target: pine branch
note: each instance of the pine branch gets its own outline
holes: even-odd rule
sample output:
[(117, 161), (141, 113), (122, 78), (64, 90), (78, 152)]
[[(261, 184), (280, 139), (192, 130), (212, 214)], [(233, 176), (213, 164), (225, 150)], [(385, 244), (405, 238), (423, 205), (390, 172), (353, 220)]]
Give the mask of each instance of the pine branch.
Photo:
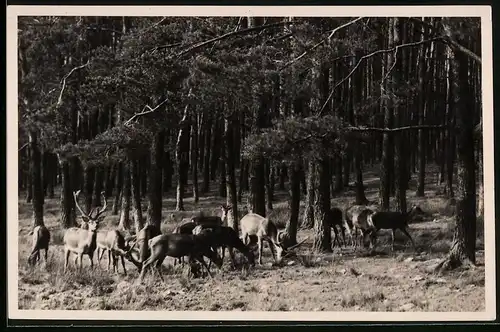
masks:
[(264, 30), (268, 28), (277, 27), (289, 24), (293, 24), (293, 22), (285, 21), (265, 25), (239, 30), (231, 32), (225, 34), (196, 44), (186, 49), (178, 54), (177, 57), (180, 57), (186, 54), (205, 46), (230, 37), (233, 36)]
[(66, 85), (66, 81), (76, 70), (80, 70), (89, 65), (90, 61), (89, 59), (84, 65), (78, 66), (74, 68), (67, 74), (66, 74), (62, 80), (62, 86), (57, 103), (56, 105), (59, 106), (62, 102), (62, 98)]
[(287, 68), (307, 55), (317, 48), (322, 45), (327, 41), (331, 39), (336, 32), (355, 23), (363, 18), (364, 17), (359, 17), (342, 25), (332, 30), (328, 37), (319, 42), (308, 49), (299, 56), (286, 64), (283, 67), (279, 69), (280, 72)]
[[(333, 96), (334, 92), (335, 92), (336, 88), (342, 84), (351, 77), (361, 64), (364, 61), (369, 58), (382, 53), (394, 52), (397, 53), (397, 50), (401, 48), (417, 46), (426, 43), (435, 41), (441, 39), (441, 37), (436, 37), (431, 39), (418, 41), (419, 42), (407, 43), (403, 44), (387, 49), (378, 50), (363, 56), (360, 59), (349, 73), (333, 87), (327, 99), (324, 103), (319, 111), (316, 116), (321, 116), (323, 112)], [(387, 74), (383, 79), (384, 81), (388, 75), (394, 67), (396, 62), (394, 62)]]
[[(154, 112), (165, 103), (166, 103), (168, 99), (166, 99), (156, 106), (157, 107), (152, 108), (148, 105), (145, 106), (141, 112), (135, 114), (123, 124), (126, 126), (127, 126), (133, 121), (137, 118), (141, 116), (149, 114)], [(148, 108), (148, 109), (146, 112), (145, 109)]]

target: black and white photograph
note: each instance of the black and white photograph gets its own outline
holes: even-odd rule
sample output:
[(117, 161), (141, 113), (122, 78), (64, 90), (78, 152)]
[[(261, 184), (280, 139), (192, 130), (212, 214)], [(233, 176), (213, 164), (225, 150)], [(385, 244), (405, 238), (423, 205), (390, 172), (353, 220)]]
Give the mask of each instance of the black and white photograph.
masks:
[(7, 191), (8, 305), (9, 319), (236, 320), (394, 321), (493, 320), (496, 314), (492, 40), (491, 8), (487, 6), (244, 7), (122, 6), (7, 6)]

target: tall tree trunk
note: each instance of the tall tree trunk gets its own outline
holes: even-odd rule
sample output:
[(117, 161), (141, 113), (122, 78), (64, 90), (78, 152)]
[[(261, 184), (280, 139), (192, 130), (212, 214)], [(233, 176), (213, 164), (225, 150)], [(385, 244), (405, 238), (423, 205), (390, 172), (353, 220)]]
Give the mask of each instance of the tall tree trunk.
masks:
[[(437, 269), (451, 269), (463, 265), (468, 266), (475, 265), (476, 233), (476, 191), (474, 145), (474, 121), (470, 120), (475, 118), (472, 92), (469, 85), (468, 60), (464, 53), (458, 51), (454, 52), (450, 52), (452, 77), (458, 77), (458, 80), (453, 80), (452, 83), (453, 102), (452, 107), (456, 116), (457, 151), (458, 155), (457, 161), (458, 165), (456, 199), (455, 228), (454, 232), (453, 243), (448, 256), (442, 263), (438, 265)], [(464, 46), (463, 37), (459, 35), (459, 43)]]
[(205, 141), (204, 146), (205, 144), (205, 150), (203, 166), (203, 180), (202, 193), (208, 193), (210, 189), (210, 171), (211, 149), (211, 144), (210, 146), (212, 135), (211, 130), (212, 122), (212, 117), (207, 114), (207, 120), (205, 126), (205, 133), (204, 137)]
[(223, 153), (226, 165), (226, 176), (227, 204), (233, 208), (229, 211), (227, 224), (237, 232), (239, 231), (238, 209), (238, 205), (236, 185), (235, 160), (239, 156), (235, 154), (234, 148), (234, 139), (233, 130), (235, 121), (234, 120), (234, 115), (225, 119), (224, 141), (225, 149)]
[(265, 184), (266, 198), (267, 196), (266, 202), (266, 206), (267, 210), (272, 210), (273, 208), (272, 202), (274, 198), (273, 197), (273, 187), (272, 182), (275, 182), (271, 179), (274, 177), (273, 170), (271, 164), (269, 160), (265, 162)]
[(130, 188), (133, 211), (134, 228), (137, 234), (144, 226), (144, 221), (142, 211), (141, 199), (140, 190), (139, 162), (135, 160), (129, 162), (130, 176)]
[(130, 230), (130, 216), (131, 190), (130, 169), (129, 162), (124, 161), (122, 165), (123, 179), (121, 206), (120, 216), (118, 228), (124, 230)]
[(298, 162), (294, 162), (289, 168), (290, 172), (289, 202), (290, 215), (289, 219), (286, 225), (285, 232), (285, 237), (283, 240), (284, 247), (288, 247), (297, 244), (297, 233), (299, 216), (300, 206), (300, 166)]
[[(176, 205), (176, 211), (184, 211), (184, 196), (185, 188), (184, 184), (186, 181), (187, 170), (189, 166), (189, 137), (190, 129), (191, 125), (189, 121), (189, 104), (185, 107), (183, 116), (179, 124), (179, 128), (180, 128), (176, 145), (177, 182)], [(191, 95), (191, 90), (188, 94)]]
[(31, 154), (31, 163), (30, 167), (32, 183), (32, 189), (33, 197), (32, 201), (33, 213), (33, 227), (44, 225), (43, 214), (43, 187), (41, 169), (41, 162), (42, 164), (40, 149), (39, 151), (38, 134), (34, 131), (29, 131), (29, 142)]
[(317, 184), (315, 187), (314, 214), (314, 236), (313, 249), (317, 252), (331, 252), (331, 230), (327, 219), (331, 208), (330, 203), (329, 167), (328, 158), (322, 158), (316, 162)]
[(58, 154), (58, 158), (61, 169), (62, 184), (61, 189), (61, 199), (60, 203), (61, 209), (61, 223), (63, 228), (69, 228), (75, 226), (76, 224), (75, 204), (73, 199), (71, 178), (70, 171), (70, 164), (68, 160), (63, 160)]
[[(407, 181), (404, 144), (405, 140), (401, 131), (394, 137), (395, 146), (394, 163), (394, 173), (396, 201), (396, 206), (397, 210), (403, 213), (406, 213), (406, 185)], [(401, 72), (404, 70), (403, 65), (403, 57), (400, 51), (393, 60), (396, 61), (396, 69), (392, 73), (392, 91), (396, 91), (402, 82), (401, 81)], [(393, 18), (393, 41), (394, 45), (398, 45), (400, 42), (400, 32), (403, 31), (402, 26), (403, 23), (397, 18)], [(394, 113), (394, 126), (398, 127), (402, 125), (403, 113), (402, 103), (395, 102), (397, 103), (393, 105)]]
[(306, 178), (306, 190), (305, 206), (302, 223), (302, 227), (309, 228), (313, 227), (314, 223), (314, 213), (315, 191), (315, 181), (316, 183), (315, 174), (316, 176), (314, 160), (313, 162), (312, 160), (308, 162), (307, 167), (308, 168)]
[(115, 186), (114, 199), (112, 209), (112, 215), (117, 215), (119, 206), (121, 204), (120, 199), (122, 191), (123, 185), (123, 163), (119, 162), (116, 167), (117, 169), (115, 175)]
[[(391, 174), (393, 170), (392, 152), (393, 148), (392, 144), (391, 133), (387, 132), (383, 132), (382, 151), (382, 155), (380, 169), (380, 201), (379, 203), (382, 211), (387, 211), (389, 208), (391, 189)], [(382, 101), (382, 108), (384, 111), (384, 125), (387, 129), (392, 127), (393, 110), (390, 100)], [(394, 44), (393, 40), (394, 18), (389, 18), (389, 45), (391, 48)], [(386, 66), (390, 68), (394, 62), (393, 55), (388, 53)], [(385, 80), (385, 90), (392, 88)]]
[[(195, 118), (193, 125), (191, 129), (190, 146), (190, 150), (192, 179), (193, 199), (195, 204), (197, 204), (199, 200), (198, 179), (198, 122)], [(195, 117), (196, 119), (196, 114)]]
[(160, 230), (162, 219), (162, 198), (163, 194), (162, 187), (162, 174), (163, 166), (164, 144), (164, 137), (165, 133), (164, 130), (159, 130), (154, 136), (150, 152), (150, 165), (148, 189), (148, 200), (147, 217), (146, 221), (148, 225), (152, 225), (158, 230)]

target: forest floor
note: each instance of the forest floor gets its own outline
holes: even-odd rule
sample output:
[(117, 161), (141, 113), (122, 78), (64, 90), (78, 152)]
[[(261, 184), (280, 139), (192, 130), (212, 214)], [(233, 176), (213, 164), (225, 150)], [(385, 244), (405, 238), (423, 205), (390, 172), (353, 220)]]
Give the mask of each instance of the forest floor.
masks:
[[(447, 253), (453, 237), (453, 208), (444, 196), (436, 194), (436, 188), (430, 175), (425, 198), (415, 198), (415, 183), (412, 179), (408, 193), (408, 204), (418, 204), (428, 215), (425, 221), (411, 224), (409, 230), (417, 245), (415, 252), (403, 234), (397, 232), (395, 252), (390, 251), (390, 231), (381, 230), (377, 245), (378, 255), (369, 256), (360, 251), (355, 252), (350, 248), (335, 248), (333, 254), (317, 255), (311, 252), (312, 230), (299, 229), (298, 241), (309, 235), (308, 239), (298, 250), (298, 256), (287, 260), (282, 266), (271, 266), (272, 257), (266, 243), (264, 249), (263, 265), (247, 270), (231, 270), (226, 257), (222, 270), (212, 267), (214, 278), (191, 278), (187, 267), (173, 266), (171, 258), (165, 259), (163, 274), (166, 281), (162, 282), (154, 275), (149, 274), (141, 285), (137, 283), (138, 271), (127, 261), (127, 275), (120, 269), (119, 274), (107, 271), (107, 255), (101, 262), (102, 268), (90, 269), (88, 256), (84, 258), (85, 270), (81, 273), (74, 272), (73, 258), (70, 262), (70, 272), (63, 274), (63, 232), (59, 223), (58, 199), (47, 199), (45, 205), (45, 223), (52, 235), (48, 264), (43, 263), (33, 268), (28, 266), (27, 259), (31, 249), (31, 206), (21, 197), (19, 203), (19, 309), (130, 310), (216, 310), (301, 311), (485, 311), (483, 221), (478, 220), (477, 258), (478, 268), (471, 270), (459, 269), (443, 275), (433, 274), (433, 268)], [(198, 211), (215, 212), (223, 200), (215, 196), (201, 198), (196, 207), (191, 197), (185, 200), (186, 212), (174, 212), (175, 200), (171, 198), (164, 199), (163, 215), (164, 219), (163, 231), (172, 230), (182, 219)], [(278, 192), (269, 217), (284, 226), (288, 217), (287, 192)], [(371, 201), (378, 201), (378, 180), (372, 172), (365, 173), (366, 196)], [(350, 190), (332, 199), (332, 206), (345, 208), (354, 202), (354, 192)], [(118, 215), (105, 218), (103, 229), (110, 228), (118, 223)], [(240, 209), (240, 219), (245, 213)]]

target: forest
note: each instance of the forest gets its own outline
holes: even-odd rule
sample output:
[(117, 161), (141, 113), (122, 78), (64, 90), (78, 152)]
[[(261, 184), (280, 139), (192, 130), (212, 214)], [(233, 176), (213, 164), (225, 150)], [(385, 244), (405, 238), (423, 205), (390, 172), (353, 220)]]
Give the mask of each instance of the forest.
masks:
[[(375, 206), (377, 211), (394, 211), (406, 216), (415, 204), (423, 211), (425, 225), (443, 224), (437, 235), (424, 227), (415, 238), (418, 250), (410, 255), (428, 255), (436, 263), (432, 271), (452, 273), (457, 269), (468, 269), (479, 305), (470, 311), (484, 309), (483, 214), (481, 43), (481, 18), (455, 17), (92, 17), (88, 16), (22, 17), (18, 21), (18, 178), (20, 225), (20, 267), (29, 255), (33, 228), (46, 225), (57, 248), (66, 229), (81, 226), (74, 192), (81, 191), (83, 210), (90, 214), (95, 208), (109, 205), (108, 225), (133, 236), (149, 225), (160, 233), (172, 230), (185, 216), (218, 214), (220, 204), (229, 207), (226, 224), (239, 233), (241, 219), (248, 211), (273, 220), (282, 231), (281, 241), (285, 248), (295, 245), (307, 236), (307, 241), (295, 251), (308, 253), (296, 258), (305, 268), (325, 269), (316, 259), (340, 252), (358, 269), (361, 263), (384, 270), (377, 251), (362, 255), (336, 247), (330, 221), (331, 208), (353, 205)], [(371, 294), (369, 300), (364, 289), (341, 299), (333, 309), (359, 307), (369, 310), (403, 310), (400, 305), (387, 306), (387, 295)], [(64, 280), (64, 285), (70, 283), (61, 271), (62, 255), (55, 254), (44, 273), (20, 268), (21, 284), (40, 287), (37, 278)], [(183, 300), (139, 305), (131, 300), (120, 308), (194, 308)], [(256, 303), (241, 306), (247, 310), (298, 310), (301, 305)], [(448, 242), (444, 250), (433, 252), (418, 240), (436, 241), (443, 238)], [(20, 299), (20, 307), (41, 307), (32, 293)], [(414, 304), (411, 310), (444, 310), (456, 307)], [(112, 277), (100, 273), (73, 277), (99, 280), (92, 287)], [(195, 290), (202, 285), (181, 276), (179, 280)], [(402, 257), (395, 256), (392, 265), (407, 261), (407, 249)], [(234, 310), (213, 302), (210, 310)], [(64, 299), (46, 308), (69, 307)], [(433, 212), (433, 204), (440, 204), (445, 207)], [(461, 292), (465, 303), (469, 293)], [(81, 303), (74, 308), (88, 308)]]

